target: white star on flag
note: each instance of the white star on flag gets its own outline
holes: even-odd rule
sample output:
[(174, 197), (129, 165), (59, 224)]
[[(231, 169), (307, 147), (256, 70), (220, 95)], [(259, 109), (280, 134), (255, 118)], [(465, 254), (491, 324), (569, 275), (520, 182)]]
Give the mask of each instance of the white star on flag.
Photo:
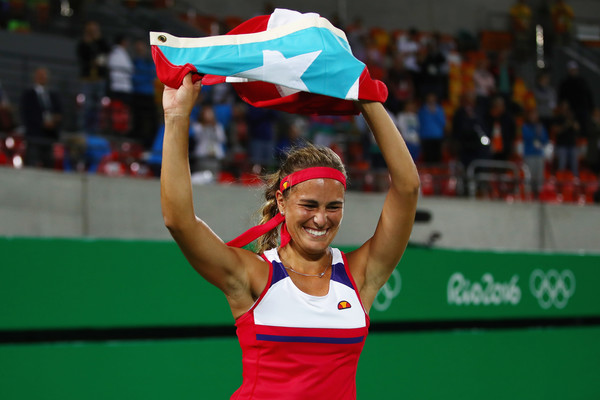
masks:
[(319, 55), (322, 51), (321, 50), (287, 58), (279, 51), (271, 50), (263, 50), (263, 66), (241, 72), (235, 76), (241, 75), (247, 78), (254, 79), (261, 81), (270, 81), (269, 77), (277, 76), (279, 81), (284, 81), (290, 84), (285, 86), (277, 85), (278, 90), (283, 97), (301, 91), (309, 91), (301, 77)]

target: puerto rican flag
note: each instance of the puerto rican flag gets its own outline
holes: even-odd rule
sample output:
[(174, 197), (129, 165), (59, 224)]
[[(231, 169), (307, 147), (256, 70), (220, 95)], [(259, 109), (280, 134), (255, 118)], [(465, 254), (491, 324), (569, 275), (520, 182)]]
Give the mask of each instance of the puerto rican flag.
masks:
[(225, 35), (197, 38), (181, 38), (162, 32), (150, 32), (150, 42), (159, 80), (167, 86), (176, 88), (180, 86), (185, 75), (191, 72), (198, 74), (195, 79), (201, 79), (205, 86), (229, 81), (243, 100), (256, 107), (265, 107), (293, 113), (320, 115), (339, 115), (358, 114), (353, 102), (359, 99), (383, 102), (387, 97), (387, 89), (383, 82), (371, 78), (365, 64), (353, 56), (345, 34), (326, 19), (314, 13), (302, 14), (292, 10), (276, 9), (273, 14), (255, 17), (243, 23)]

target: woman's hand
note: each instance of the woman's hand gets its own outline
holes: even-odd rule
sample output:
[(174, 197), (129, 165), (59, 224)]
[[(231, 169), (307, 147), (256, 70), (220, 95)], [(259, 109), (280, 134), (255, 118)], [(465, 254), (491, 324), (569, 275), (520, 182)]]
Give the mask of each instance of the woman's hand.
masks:
[(163, 107), (165, 118), (172, 117), (189, 116), (195, 104), (201, 88), (201, 82), (199, 81), (192, 83), (192, 73), (185, 75), (181, 86), (177, 89), (172, 88), (165, 86), (163, 94)]

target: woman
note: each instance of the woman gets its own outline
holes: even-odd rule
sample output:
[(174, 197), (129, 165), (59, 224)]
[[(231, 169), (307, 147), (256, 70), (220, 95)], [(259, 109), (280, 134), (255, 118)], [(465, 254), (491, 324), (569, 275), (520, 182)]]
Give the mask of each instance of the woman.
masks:
[[(329, 247), (342, 222), (345, 190), (345, 172), (339, 159), (331, 150), (311, 146), (290, 155), (279, 172), (273, 176), (267, 189), (263, 217), (269, 223), (244, 234), (228, 246), (194, 213), (188, 161), (188, 137), (189, 115), (201, 87), (187, 75), (179, 89), (165, 88), (163, 102), (166, 125), (161, 180), (161, 202), (165, 224), (192, 266), (206, 279), (224, 292), (234, 316), (243, 353), (243, 382), (232, 399), (352, 399), (356, 397), (355, 375), (358, 358), (366, 336), (369, 322), (368, 313), (378, 291), (384, 284), (400, 260), (409, 238), (414, 218), (419, 189), (418, 175), (409, 153), (397, 129), (380, 103), (361, 102), (357, 104), (371, 128), (387, 162), (391, 177), (391, 185), (374, 235), (358, 249), (346, 255)], [(242, 245), (255, 237), (256, 231), (271, 230), (259, 240), (262, 256), (232, 245)], [(282, 243), (277, 247), (277, 226), (282, 222)]]

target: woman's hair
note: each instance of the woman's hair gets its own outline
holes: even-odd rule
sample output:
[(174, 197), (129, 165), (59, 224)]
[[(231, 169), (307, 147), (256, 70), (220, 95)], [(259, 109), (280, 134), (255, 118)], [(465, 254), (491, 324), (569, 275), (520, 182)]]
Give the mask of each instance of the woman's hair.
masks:
[[(264, 194), (265, 200), (260, 211), (261, 217), (260, 224), (263, 224), (275, 216), (278, 212), (278, 208), (276, 198), (276, 194), (279, 189), (281, 179), (296, 171), (312, 167), (330, 167), (338, 170), (346, 176), (345, 168), (340, 158), (334, 151), (327, 147), (323, 146), (318, 146), (308, 143), (303, 143), (302, 147), (296, 147), (292, 148), (286, 153), (286, 157), (278, 171), (266, 177), (266, 186)], [(278, 228), (275, 228), (264, 235), (258, 238), (256, 250), (259, 254), (278, 245)], [(288, 195), (290, 189), (283, 192), (285, 197)]]

